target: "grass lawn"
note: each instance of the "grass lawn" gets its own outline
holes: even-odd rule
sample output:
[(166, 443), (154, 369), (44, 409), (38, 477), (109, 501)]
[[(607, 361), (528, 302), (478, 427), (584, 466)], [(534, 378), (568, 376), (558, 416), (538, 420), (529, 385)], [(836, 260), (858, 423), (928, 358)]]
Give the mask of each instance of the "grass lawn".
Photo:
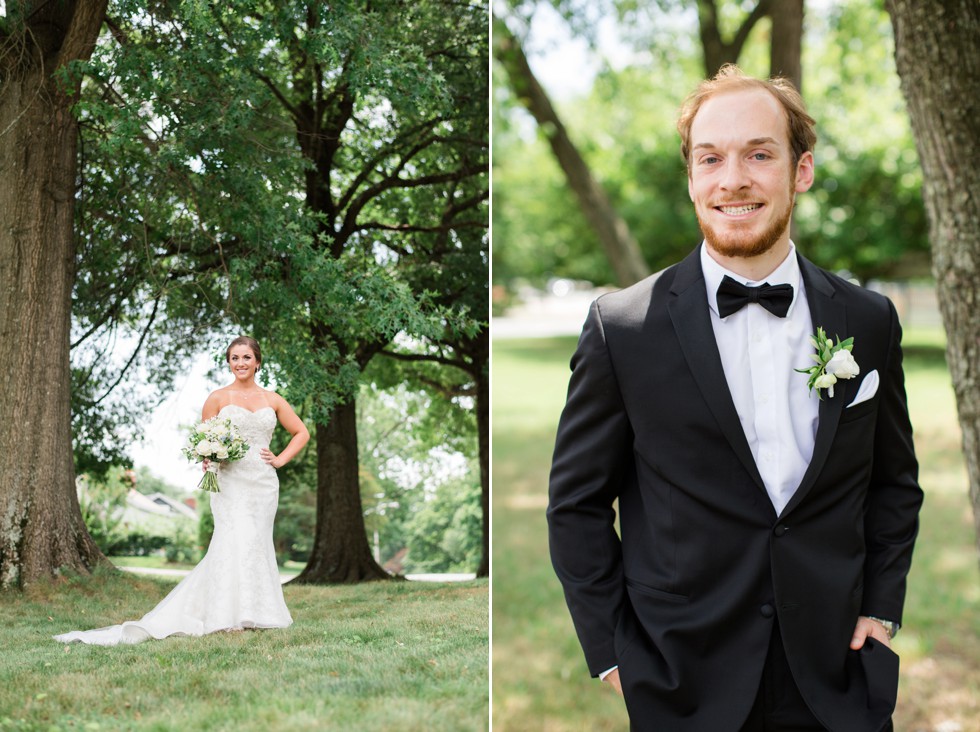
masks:
[[(190, 570), (194, 568), (195, 563), (168, 562), (164, 556), (156, 555), (145, 555), (141, 556), (112, 556), (108, 559), (117, 567), (159, 569), (167, 569)], [(304, 567), (303, 563), (290, 560), (280, 567), (280, 573), (284, 575), (298, 575)]]
[(333, 587), (285, 586), (283, 591), (295, 623), (289, 629), (215, 634), (199, 638), (175, 638), (113, 648), (58, 644), (49, 638), (53, 633), (106, 625), (140, 617), (159, 601), (174, 583), (122, 573), (100, 572), (89, 578), (72, 578), (0, 597), (0, 730), (298, 730), (486, 730), (488, 722), (488, 583), (484, 580), (459, 583), (385, 582)]
[[(611, 689), (590, 678), (548, 556), (546, 528), (547, 480), (555, 430), (567, 387), (568, 362), (577, 341), (573, 338), (494, 341), (493, 353), (493, 728), (500, 731), (627, 730), (625, 708)], [(902, 659), (899, 702), (895, 717), (896, 729), (905, 732), (965, 732), (980, 729), (980, 590), (966, 477), (952, 389), (942, 353), (942, 332), (910, 330), (905, 336), (907, 386), (925, 502), (906, 603), (905, 626), (894, 643)]]

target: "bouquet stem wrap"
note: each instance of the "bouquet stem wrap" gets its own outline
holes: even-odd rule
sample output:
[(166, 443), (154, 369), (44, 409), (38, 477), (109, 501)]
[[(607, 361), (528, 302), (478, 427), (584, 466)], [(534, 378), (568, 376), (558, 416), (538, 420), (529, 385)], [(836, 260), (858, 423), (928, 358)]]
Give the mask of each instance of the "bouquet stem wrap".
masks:
[(201, 480), (198, 485), (198, 488), (205, 491), (214, 493), (219, 492), (219, 488), (217, 478), (217, 474), (218, 464), (211, 462), (208, 466)]

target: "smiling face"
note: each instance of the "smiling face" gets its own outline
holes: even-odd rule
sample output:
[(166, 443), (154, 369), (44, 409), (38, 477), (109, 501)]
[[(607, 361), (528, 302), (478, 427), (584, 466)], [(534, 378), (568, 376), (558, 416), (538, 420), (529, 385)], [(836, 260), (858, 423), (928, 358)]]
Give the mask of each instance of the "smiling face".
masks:
[(227, 354), (228, 361), (231, 371), (238, 383), (247, 382), (253, 379), (256, 371), (260, 364), (253, 350), (248, 345), (238, 345), (232, 347)]
[(789, 251), (789, 225), (796, 193), (808, 190), (813, 180), (813, 155), (805, 151), (797, 163), (793, 165), (786, 112), (773, 95), (763, 89), (744, 89), (711, 96), (702, 104), (691, 125), (690, 144), (689, 191), (705, 239), (710, 249), (723, 258), (752, 258), (770, 256), (780, 262)]

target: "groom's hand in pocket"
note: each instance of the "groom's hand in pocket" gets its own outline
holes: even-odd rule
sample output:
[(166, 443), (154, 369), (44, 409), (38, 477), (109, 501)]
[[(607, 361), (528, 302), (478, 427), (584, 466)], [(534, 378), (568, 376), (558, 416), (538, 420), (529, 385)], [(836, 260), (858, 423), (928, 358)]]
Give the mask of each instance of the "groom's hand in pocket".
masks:
[(857, 621), (850, 645), (851, 650), (860, 650), (864, 645), (865, 641), (868, 637), (872, 637), (886, 647), (891, 648), (891, 643), (885, 628), (879, 623), (865, 616), (860, 616)]
[(610, 684), (621, 697), (623, 694), (618, 668), (613, 670), (603, 679), (603, 683)]

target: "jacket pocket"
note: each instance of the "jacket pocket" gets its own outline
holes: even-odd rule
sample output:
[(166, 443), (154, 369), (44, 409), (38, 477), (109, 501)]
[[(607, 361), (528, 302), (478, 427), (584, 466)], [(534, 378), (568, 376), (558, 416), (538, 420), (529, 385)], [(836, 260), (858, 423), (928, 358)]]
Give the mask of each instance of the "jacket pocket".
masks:
[(868, 400), (852, 407), (845, 406), (840, 418), (840, 423), (846, 423), (864, 418), (877, 412), (879, 404), (879, 397), (876, 395)]
[(689, 596), (671, 592), (640, 583), (627, 577), (626, 582), (627, 587), (641, 594), (673, 603), (680, 604), (685, 604), (689, 602)]
[(861, 669), (866, 680), (868, 692), (868, 709), (884, 717), (891, 716), (896, 705), (899, 677), (899, 656), (885, 645), (869, 637), (862, 648), (857, 652)]

